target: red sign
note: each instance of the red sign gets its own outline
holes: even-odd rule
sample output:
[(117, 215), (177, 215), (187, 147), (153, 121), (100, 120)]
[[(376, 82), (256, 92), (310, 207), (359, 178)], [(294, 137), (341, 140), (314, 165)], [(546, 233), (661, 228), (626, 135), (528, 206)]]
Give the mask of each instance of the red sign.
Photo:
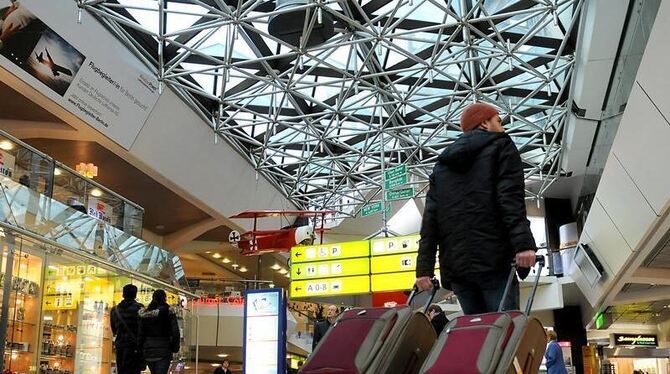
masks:
[(199, 304), (215, 305), (219, 304), (244, 305), (244, 296), (217, 296), (215, 297), (202, 297), (198, 299), (194, 300), (194, 303)]
[(394, 292), (372, 293), (372, 301), (373, 307), (382, 307), (386, 305), (392, 305), (395, 301), (396, 305), (401, 305), (407, 303), (407, 296), (404, 292), (400, 291), (398, 292)]
[(557, 343), (560, 345), (558, 346), (569, 348), (571, 347), (571, 342), (569, 341), (561, 341)]

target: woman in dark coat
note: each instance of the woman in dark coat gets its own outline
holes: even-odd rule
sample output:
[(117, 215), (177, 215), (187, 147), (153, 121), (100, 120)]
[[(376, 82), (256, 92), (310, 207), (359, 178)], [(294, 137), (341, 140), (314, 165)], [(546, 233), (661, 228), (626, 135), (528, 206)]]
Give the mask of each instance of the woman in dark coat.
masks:
[(143, 353), (144, 358), (152, 374), (167, 374), (169, 369), (173, 353), (179, 352), (180, 342), (180, 332), (177, 320), (176, 311), (167, 304), (165, 291), (161, 290), (156, 290), (152, 296), (152, 300), (148, 307), (140, 309), (139, 314), (139, 329), (138, 334), (139, 346)]

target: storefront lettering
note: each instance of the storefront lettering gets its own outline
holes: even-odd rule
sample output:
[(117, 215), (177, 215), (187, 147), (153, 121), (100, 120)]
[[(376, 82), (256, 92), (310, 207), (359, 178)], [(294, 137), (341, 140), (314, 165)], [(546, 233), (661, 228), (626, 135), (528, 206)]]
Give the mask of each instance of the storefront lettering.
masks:
[(226, 296), (222, 297), (218, 296), (216, 297), (202, 297), (194, 301), (195, 303), (212, 305), (217, 304), (222, 304), (243, 305), (244, 303), (244, 296)]
[(641, 346), (658, 346), (658, 340), (656, 335), (623, 335), (615, 334), (615, 341), (616, 345)]

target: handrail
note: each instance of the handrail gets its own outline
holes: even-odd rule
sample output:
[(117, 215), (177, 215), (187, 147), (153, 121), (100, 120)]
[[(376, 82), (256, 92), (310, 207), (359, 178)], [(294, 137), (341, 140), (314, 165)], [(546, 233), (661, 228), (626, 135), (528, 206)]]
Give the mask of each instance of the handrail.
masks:
[[(75, 175), (79, 176), (79, 173), (66, 165), (47, 154), (24, 142), (5, 131), (0, 129), (0, 135), (8, 139), (22, 147), (27, 149), (32, 152), (49, 161), (53, 162), (54, 165), (62, 169), (69, 171)], [(140, 205), (97, 182), (91, 179), (83, 178), (87, 182), (122, 200), (137, 208), (141, 209), (144, 213), (144, 208)]]

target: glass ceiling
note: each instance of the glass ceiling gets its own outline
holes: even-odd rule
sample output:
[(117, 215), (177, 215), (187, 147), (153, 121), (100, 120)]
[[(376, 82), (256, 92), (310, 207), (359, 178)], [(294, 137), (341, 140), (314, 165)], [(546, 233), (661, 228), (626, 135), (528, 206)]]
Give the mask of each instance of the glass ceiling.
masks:
[[(382, 180), (381, 169), (406, 164), (417, 197), (425, 194), (426, 182), (439, 153), (461, 134), (458, 123), (463, 107), (475, 101), (492, 103), (499, 108), (507, 128), (522, 154), (529, 196), (540, 196), (560, 175), (561, 135), (568, 111), (570, 79), (573, 73), (577, 19), (583, 0), (336, 0), (303, 0), (300, 9), (309, 9), (307, 23), (322, 23), (325, 15), (334, 20), (335, 35), (322, 44), (310, 47), (293, 46), (268, 33), (269, 19), (287, 10), (276, 10), (274, 0), (87, 0), (81, 5), (100, 19), (152, 69), (161, 84), (174, 90), (211, 125), (216, 141), (220, 136), (247, 158), (248, 162), (298, 206), (309, 209), (331, 208), (353, 216), (367, 203), (381, 199)], [(313, 29), (305, 27), (301, 38), (308, 38)]]

